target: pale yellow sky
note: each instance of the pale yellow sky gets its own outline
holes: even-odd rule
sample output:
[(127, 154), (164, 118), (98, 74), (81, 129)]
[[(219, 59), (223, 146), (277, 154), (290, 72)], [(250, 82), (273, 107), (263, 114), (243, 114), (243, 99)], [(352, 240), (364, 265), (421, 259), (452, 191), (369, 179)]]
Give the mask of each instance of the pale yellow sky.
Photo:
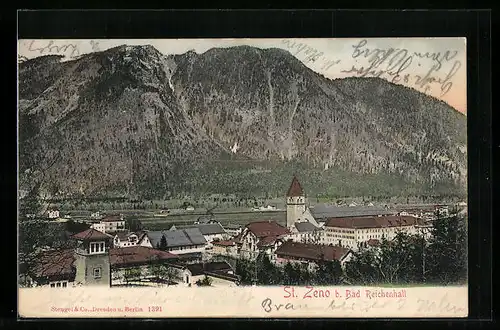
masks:
[(466, 77), (466, 38), (370, 38), (328, 39), (321, 39), (129, 39), (29, 40), (18, 40), (18, 54), (27, 58), (50, 54), (64, 54), (68, 60), (77, 56), (94, 51), (100, 51), (123, 44), (134, 45), (152, 45), (164, 54), (181, 54), (191, 50), (201, 53), (215, 47), (230, 47), (240, 45), (247, 45), (263, 48), (281, 48), (286, 49), (311, 69), (331, 79), (353, 76), (378, 76), (387, 80), (411, 87), (443, 100), (461, 112), (466, 113), (467, 102)]

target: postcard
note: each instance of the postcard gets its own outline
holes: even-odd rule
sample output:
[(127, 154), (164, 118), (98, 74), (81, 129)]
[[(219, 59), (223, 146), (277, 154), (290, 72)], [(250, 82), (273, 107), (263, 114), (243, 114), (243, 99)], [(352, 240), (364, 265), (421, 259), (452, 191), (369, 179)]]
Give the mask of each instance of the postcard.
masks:
[(348, 38), (344, 39), (180, 39), (18, 40), (18, 305), (20, 318), (161, 318), (168, 317), (315, 318), (467, 317), (468, 313), (467, 234), (467, 161), (466, 38)]

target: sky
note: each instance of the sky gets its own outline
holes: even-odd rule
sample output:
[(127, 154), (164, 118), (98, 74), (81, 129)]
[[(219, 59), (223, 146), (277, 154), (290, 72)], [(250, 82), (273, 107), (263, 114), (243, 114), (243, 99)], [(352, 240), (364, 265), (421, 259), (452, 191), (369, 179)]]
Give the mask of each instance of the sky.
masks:
[(344, 38), (340, 39), (322, 38), (320, 39), (98, 39), (18, 40), (18, 55), (26, 59), (51, 54), (65, 55), (65, 60), (70, 60), (81, 55), (96, 51), (101, 51), (124, 44), (131, 45), (151, 45), (164, 54), (181, 54), (191, 50), (201, 54), (211, 48), (247, 45), (262, 48), (281, 48), (287, 50), (311, 69), (331, 79), (353, 76), (379, 77), (395, 83), (407, 86), (441, 99), (465, 115), (467, 111), (466, 68), (466, 38)]

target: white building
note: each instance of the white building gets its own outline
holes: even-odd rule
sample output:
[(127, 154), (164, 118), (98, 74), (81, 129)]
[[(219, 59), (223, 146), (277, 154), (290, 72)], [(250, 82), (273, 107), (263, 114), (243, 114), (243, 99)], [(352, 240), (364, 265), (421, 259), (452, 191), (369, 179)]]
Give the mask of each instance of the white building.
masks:
[(379, 216), (375, 217), (370, 217), (331, 218), (325, 223), (323, 234), (323, 244), (328, 244), (338, 245), (356, 250), (364, 243), (371, 239), (375, 239), (379, 240), (383, 238), (390, 240), (394, 238), (398, 232), (404, 232), (408, 234), (417, 234), (421, 232), (421, 228), (424, 224), (423, 220), (419, 218), (410, 216)]
[(223, 226), (224, 229), (227, 234), (232, 237), (235, 237), (241, 234), (243, 230), (243, 226), (235, 224), (228, 224)]
[(55, 219), (60, 217), (60, 213), (59, 210), (55, 209), (49, 209), (47, 212), (47, 217), (50, 219)]
[(225, 231), (223, 227), (218, 223), (214, 223), (210, 224), (200, 224), (195, 227), (198, 228), (209, 245), (214, 241), (219, 241), (224, 240), (229, 238), (229, 236)]
[(91, 225), (91, 229), (92, 228), (101, 232), (105, 233), (106, 229), (105, 223), (94, 223)]
[(301, 222), (297, 222), (290, 228), (291, 232), (291, 237), (294, 242), (310, 243), (321, 244), (323, 243), (323, 232), (322, 234), (323, 228), (314, 226), (311, 222), (306, 221)]
[(99, 220), (102, 219), (103, 216), (101, 215), (99, 211), (97, 211), (92, 213), (91, 213), (90, 217), (92, 218), (90, 219), (95, 219)]
[(104, 224), (104, 232), (107, 233), (113, 233), (118, 231), (122, 231), (126, 230), (125, 225), (125, 221), (123, 215), (110, 215), (103, 217), (100, 221), (101, 224)]
[(214, 248), (210, 251), (212, 255), (216, 255), (229, 256), (236, 257), (238, 253), (238, 246), (234, 240), (222, 240), (220, 241), (215, 241), (212, 243), (213, 247)]
[(198, 228), (186, 228), (186, 229), (158, 231), (148, 231), (147, 235), (153, 248), (162, 248), (162, 236), (166, 244), (163, 248), (167, 251), (177, 255), (204, 252), (207, 246), (207, 242), (203, 235)]
[(136, 232), (138, 233), (130, 232), (117, 232), (114, 238), (113, 243), (114, 248), (121, 248), (134, 246), (153, 247), (148, 237), (146, 232)]

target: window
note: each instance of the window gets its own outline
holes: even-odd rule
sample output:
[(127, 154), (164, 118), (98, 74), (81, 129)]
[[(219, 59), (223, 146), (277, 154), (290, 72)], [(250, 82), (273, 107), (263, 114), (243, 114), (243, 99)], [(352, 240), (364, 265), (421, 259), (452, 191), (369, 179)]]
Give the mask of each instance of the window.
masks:
[(101, 269), (99, 266), (98, 268), (94, 268), (93, 270), (93, 274), (94, 278), (101, 278)]
[(56, 287), (55, 286), (55, 283), (51, 283), (50, 286), (52, 288)]
[(57, 282), (56, 285), (56, 287), (61, 287), (61, 283), (59, 282)]
[(62, 287), (67, 287), (67, 282), (63, 282), (62, 285)]

